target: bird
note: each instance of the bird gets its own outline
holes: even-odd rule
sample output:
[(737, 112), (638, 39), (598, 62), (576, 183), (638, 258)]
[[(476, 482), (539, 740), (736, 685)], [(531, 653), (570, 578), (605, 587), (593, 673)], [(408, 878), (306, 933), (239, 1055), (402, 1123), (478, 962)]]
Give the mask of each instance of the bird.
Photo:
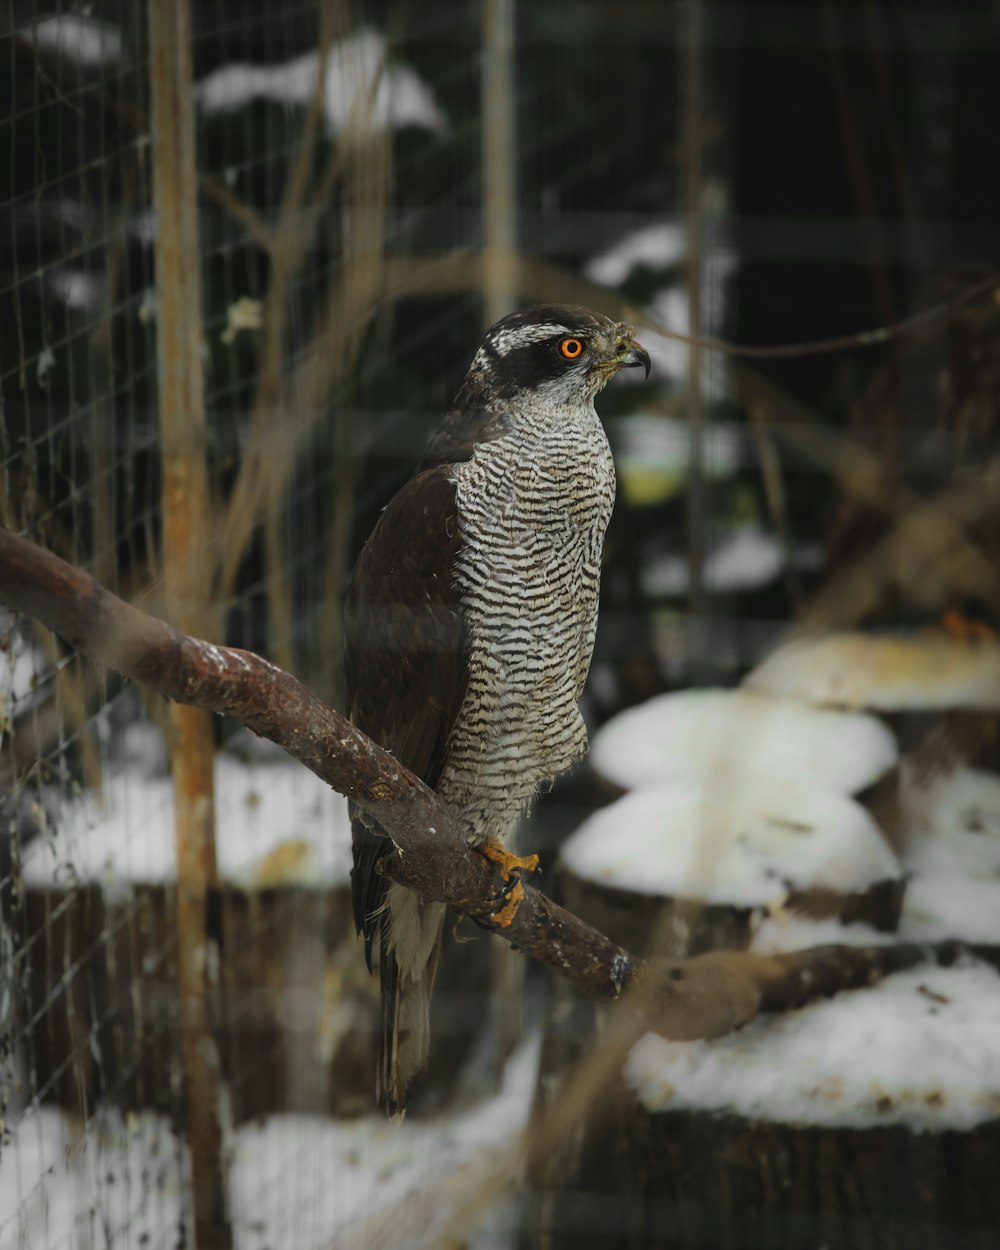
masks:
[[(595, 642), (603, 542), (615, 499), (615, 464), (593, 400), (622, 368), (651, 367), (632, 327), (581, 307), (546, 304), (510, 313), (486, 331), (451, 408), (412, 474), (384, 509), (357, 560), (345, 599), (345, 686), (349, 720), (433, 789), (454, 813), (469, 843), (495, 859), (512, 885), (539, 862), (504, 850), (538, 792), (585, 755), (588, 736), (579, 706)], [(445, 905), (425, 902), (376, 870), (379, 860), (394, 849), (386, 832), (356, 806), (352, 810), (352, 894), (354, 919), (370, 974), (377, 955), (381, 994), (381, 1029), (376, 1098), (390, 1117), (402, 1116), (412, 1083), (427, 1063), (430, 1041), (429, 1008), (441, 943)]]

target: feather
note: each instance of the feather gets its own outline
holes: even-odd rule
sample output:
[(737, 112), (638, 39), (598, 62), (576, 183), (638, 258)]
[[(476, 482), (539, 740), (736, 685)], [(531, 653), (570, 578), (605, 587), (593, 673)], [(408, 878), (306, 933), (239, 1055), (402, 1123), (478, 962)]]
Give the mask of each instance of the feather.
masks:
[[(347, 597), (345, 662), (350, 720), (433, 788), (440, 774), (452, 729), (464, 698), (468, 679), (468, 642), (452, 573), (460, 539), (455, 514), (455, 489), (441, 466), (419, 470), (389, 504), (359, 558)], [(376, 823), (355, 808), (352, 812), (353, 845), (352, 896), (355, 925), (364, 938), (365, 956), (369, 971), (378, 952), (382, 1001), (379, 1100), (392, 1114), (402, 1110), (410, 1082), (426, 1062), (428, 1042), (427, 1010), (436, 972), (444, 908), (424, 905), (409, 892), (391, 886), (376, 870), (377, 861), (391, 851), (391, 842)]]

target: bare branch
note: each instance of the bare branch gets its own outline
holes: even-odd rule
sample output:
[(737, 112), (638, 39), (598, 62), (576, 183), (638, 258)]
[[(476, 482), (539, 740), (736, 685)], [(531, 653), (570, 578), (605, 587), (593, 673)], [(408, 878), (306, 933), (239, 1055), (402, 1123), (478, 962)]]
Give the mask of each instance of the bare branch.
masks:
[(382, 861), (385, 873), (428, 900), (450, 904), (550, 967), (593, 998), (614, 999), (627, 990), (642, 1026), (677, 1040), (723, 1035), (768, 1010), (783, 1010), (863, 984), (936, 955), (946, 963), (955, 953), (951, 944), (936, 951), (914, 945), (857, 948), (830, 946), (784, 955), (763, 956), (745, 952), (718, 951), (681, 961), (641, 961), (530, 886), (507, 925), (496, 920), (500, 884), (494, 866), (468, 846), (456, 819), (433, 791), (292, 676), (256, 654), (192, 638), (119, 599), (84, 572), (25, 539), (0, 528), (0, 603), (42, 622), (87, 657), (145, 685), (169, 699), (237, 717), (254, 732), (278, 744), (327, 783), (370, 813), (390, 833), (397, 850)]
[[(29, 541), (0, 528), (0, 603), (38, 619), (87, 657), (149, 687), (169, 699), (237, 717), (254, 732), (273, 741), (334, 788), (370, 813), (391, 835), (400, 853), (386, 857), (386, 873), (427, 899), (448, 903), (490, 926), (501, 885), (490, 863), (469, 847), (454, 817), (434, 792), (290, 674), (252, 652), (221, 646), (188, 636), (117, 598), (84, 572)], [(515, 946), (549, 963), (589, 994), (614, 998), (630, 979), (635, 964), (628, 953), (530, 888), (509, 926), (497, 930)]]
[[(523, 297), (544, 301), (580, 303), (618, 319), (624, 318), (673, 341), (745, 360), (791, 359), (871, 347), (915, 335), (947, 320), (960, 309), (995, 292), (1000, 286), (1000, 273), (994, 272), (961, 289), (952, 297), (896, 322), (819, 340), (764, 346), (731, 343), (717, 338), (692, 336), (672, 329), (637, 308), (623, 303), (621, 293), (598, 285), (536, 257), (516, 253), (511, 259), (512, 282)], [(453, 249), (446, 253), (415, 257), (396, 253), (386, 261), (387, 295), (392, 298), (414, 294), (462, 292), (479, 288), (484, 257), (480, 251)]]

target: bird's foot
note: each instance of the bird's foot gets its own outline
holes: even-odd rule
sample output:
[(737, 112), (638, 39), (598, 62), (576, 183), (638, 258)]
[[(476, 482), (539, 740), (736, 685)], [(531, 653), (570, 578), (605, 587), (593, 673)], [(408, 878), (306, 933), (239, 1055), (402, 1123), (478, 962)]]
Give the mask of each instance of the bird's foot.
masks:
[(492, 924), (504, 929), (510, 925), (524, 896), (524, 887), (517, 875), (503, 890), (499, 898), (504, 900), (503, 905), (493, 912), (491, 918)]
[(523, 873), (533, 874), (538, 868), (540, 862), (536, 853), (522, 858), (508, 852), (498, 840), (488, 839), (477, 848), (489, 861), (497, 866), (504, 884), (496, 900), (501, 905), (492, 915), (492, 923), (505, 928), (510, 924), (524, 895), (524, 888), (521, 879)]
[(479, 852), (492, 863), (498, 866), (501, 876), (505, 882), (510, 882), (516, 872), (518, 876), (522, 873), (534, 873), (539, 867), (539, 858), (537, 854), (521, 857), (509, 853), (498, 839), (488, 838), (478, 846)]

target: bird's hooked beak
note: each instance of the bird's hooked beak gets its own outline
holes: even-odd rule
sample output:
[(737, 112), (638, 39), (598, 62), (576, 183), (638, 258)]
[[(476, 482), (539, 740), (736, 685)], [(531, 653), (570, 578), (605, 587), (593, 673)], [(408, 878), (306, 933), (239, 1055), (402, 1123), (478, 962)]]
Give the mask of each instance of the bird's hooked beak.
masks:
[(634, 327), (625, 323), (618, 323), (614, 328), (614, 336), (609, 354), (609, 363), (613, 372), (618, 372), (621, 368), (643, 367), (647, 379), (651, 368), (650, 358), (647, 352), (634, 338)]
[(633, 341), (623, 356), (619, 358), (619, 368), (636, 367), (642, 366), (645, 371), (645, 376), (648, 380), (651, 367), (649, 353), (637, 342)]

